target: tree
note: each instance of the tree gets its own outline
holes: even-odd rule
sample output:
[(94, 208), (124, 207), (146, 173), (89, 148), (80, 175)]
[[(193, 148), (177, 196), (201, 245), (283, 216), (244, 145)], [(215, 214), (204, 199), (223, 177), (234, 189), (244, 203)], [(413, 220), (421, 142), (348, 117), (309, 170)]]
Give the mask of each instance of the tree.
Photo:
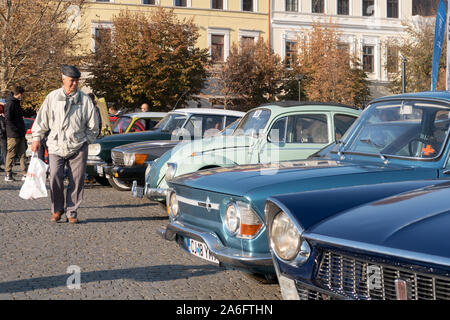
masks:
[(80, 51), (79, 43), (80, 35), (83, 29), (78, 23), (81, 16), (85, 0), (75, 0), (71, 1), (59, 0), (50, 1), (44, 0), (23, 1), (19, 0), (5, 0), (0, 2), (0, 91), (3, 96), (15, 85), (21, 85), (25, 88), (27, 93), (24, 103), (24, 108), (36, 108), (42, 101), (44, 96), (51, 90), (61, 86), (61, 65), (79, 62), (77, 55)]
[(285, 86), (286, 92), (285, 96), (298, 97), (298, 90), (296, 84), (295, 76), (299, 74), (304, 76), (302, 83), (302, 95), (305, 94), (305, 99), (313, 101), (342, 103), (360, 106), (369, 99), (370, 95), (369, 85), (366, 74), (360, 69), (360, 65), (358, 59), (350, 54), (349, 48), (341, 44), (339, 40), (339, 32), (337, 27), (331, 23), (325, 24), (317, 23), (313, 23), (312, 28), (306, 31), (298, 38), (299, 52), (293, 59), (291, 65), (293, 69), (289, 71), (288, 80)]
[[(390, 45), (398, 50), (407, 60), (406, 69), (406, 74), (407, 92), (414, 92), (429, 91), (431, 86), (431, 80), (433, 53), (435, 24), (435, 18), (427, 18), (419, 17), (412, 22), (406, 25), (406, 36), (400, 41)], [(444, 41), (440, 63), (440, 70), (437, 85), (437, 90), (445, 90), (446, 49), (447, 45), (447, 41)], [(392, 81), (390, 89), (393, 93), (401, 93), (402, 89), (401, 70), (390, 75)]]
[(284, 72), (280, 57), (272, 52), (268, 44), (260, 37), (257, 42), (249, 41), (241, 41), (239, 45), (233, 44), (228, 59), (221, 67), (218, 76), (226, 106), (234, 101), (238, 101), (239, 106), (237, 106), (240, 110), (245, 111), (264, 103), (276, 100), (282, 89), (282, 83)]
[(195, 47), (199, 34), (198, 30), (192, 19), (177, 19), (173, 11), (160, 8), (156, 8), (149, 17), (141, 13), (132, 14), (128, 11), (122, 11), (113, 18), (113, 25), (112, 34), (108, 36), (106, 32), (96, 43), (97, 47), (91, 58), (89, 70), (93, 76), (87, 81), (97, 96), (105, 96), (108, 101), (113, 101), (132, 109), (146, 100), (152, 105), (151, 109), (165, 111), (184, 104), (187, 100), (196, 99), (195, 95), (199, 94), (204, 85), (209, 55), (207, 49), (200, 49)]

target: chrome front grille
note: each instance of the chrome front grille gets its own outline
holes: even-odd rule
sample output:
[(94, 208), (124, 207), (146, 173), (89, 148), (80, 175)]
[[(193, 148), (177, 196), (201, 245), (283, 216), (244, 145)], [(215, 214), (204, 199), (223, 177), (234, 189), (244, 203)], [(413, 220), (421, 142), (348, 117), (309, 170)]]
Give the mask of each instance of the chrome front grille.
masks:
[(329, 295), (323, 294), (319, 292), (302, 286), (303, 285), (297, 284), (296, 286), (300, 301), (301, 300), (332, 300), (332, 299)]
[(112, 161), (114, 165), (124, 165), (123, 154), (122, 152), (118, 151), (112, 151), (111, 153)]
[(323, 254), (319, 268), (317, 279), (320, 286), (334, 293), (353, 299), (397, 300), (397, 289), (396, 281), (400, 281), (407, 284), (405, 292), (407, 299), (416, 300), (421, 300), (450, 299), (450, 278), (444, 277), (437, 277), (433, 275), (424, 273), (418, 273), (411, 270), (403, 269), (393, 266), (378, 264), (334, 253), (326, 250)]

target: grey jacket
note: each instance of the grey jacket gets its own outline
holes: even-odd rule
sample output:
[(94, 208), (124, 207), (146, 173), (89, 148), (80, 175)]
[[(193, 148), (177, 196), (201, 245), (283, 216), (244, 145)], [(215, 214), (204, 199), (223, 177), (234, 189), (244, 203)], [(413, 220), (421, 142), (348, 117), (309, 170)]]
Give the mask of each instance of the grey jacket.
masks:
[(48, 131), (49, 133), (47, 140), (48, 153), (67, 158), (76, 153), (86, 142), (89, 144), (93, 142), (99, 133), (99, 126), (92, 101), (88, 96), (79, 90), (68, 101), (62, 87), (48, 94), (38, 113), (32, 128), (32, 135), (33, 141), (40, 141)]

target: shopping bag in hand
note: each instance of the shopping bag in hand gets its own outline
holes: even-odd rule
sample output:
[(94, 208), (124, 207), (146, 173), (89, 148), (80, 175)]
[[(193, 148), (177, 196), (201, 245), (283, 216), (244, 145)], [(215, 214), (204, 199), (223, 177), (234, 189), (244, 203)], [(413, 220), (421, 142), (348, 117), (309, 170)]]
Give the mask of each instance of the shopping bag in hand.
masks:
[(46, 185), (46, 174), (48, 165), (40, 159), (38, 158), (36, 154), (33, 154), (29, 165), (27, 175), (24, 183), (20, 191), (19, 196), (24, 199), (28, 200), (31, 199), (35, 199), (48, 196)]

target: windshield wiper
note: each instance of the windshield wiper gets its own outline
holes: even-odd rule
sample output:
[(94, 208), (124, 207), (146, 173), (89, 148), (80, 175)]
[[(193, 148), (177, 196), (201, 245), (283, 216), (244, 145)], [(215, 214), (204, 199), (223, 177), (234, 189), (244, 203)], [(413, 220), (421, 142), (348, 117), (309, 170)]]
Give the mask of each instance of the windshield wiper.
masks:
[(360, 139), (361, 142), (366, 143), (372, 146), (377, 152), (380, 157), (384, 162), (386, 164), (388, 164), (388, 159), (380, 152), (378, 148), (382, 148), (383, 146), (375, 144), (372, 140), (368, 138), (369, 139)]

